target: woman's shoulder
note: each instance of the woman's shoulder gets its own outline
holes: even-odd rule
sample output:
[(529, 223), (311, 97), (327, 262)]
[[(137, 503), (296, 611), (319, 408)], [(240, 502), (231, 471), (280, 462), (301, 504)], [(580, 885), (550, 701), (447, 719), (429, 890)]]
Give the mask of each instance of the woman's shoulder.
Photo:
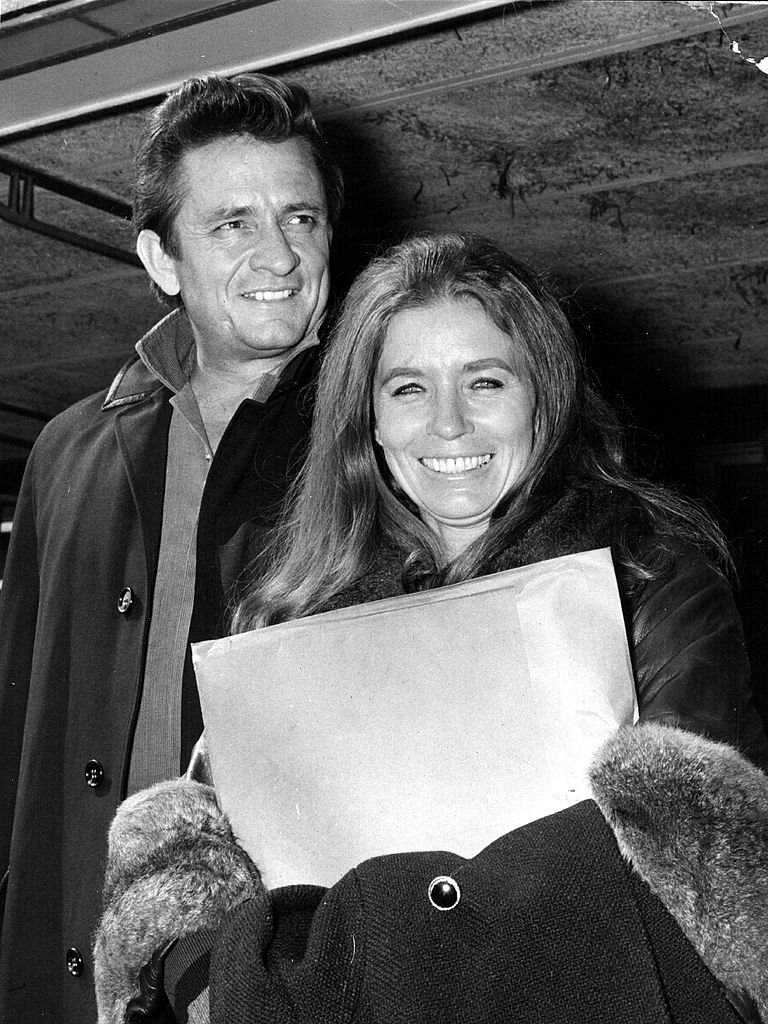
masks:
[(656, 558), (664, 558), (669, 564), (671, 571), (696, 571), (706, 567), (717, 572), (714, 559), (706, 552), (706, 548), (689, 538), (670, 530), (651, 530), (638, 536), (637, 552), (640, 557), (650, 561)]
[(635, 563), (644, 567), (644, 572), (630, 576), (625, 567), (618, 566), (618, 574), (622, 595), (631, 609), (633, 621), (643, 634), (650, 631), (658, 617), (666, 615), (671, 608), (680, 607), (695, 596), (717, 604), (721, 610), (733, 609), (733, 589), (724, 572), (702, 547), (685, 538), (674, 534), (653, 531), (640, 538), (634, 552)]

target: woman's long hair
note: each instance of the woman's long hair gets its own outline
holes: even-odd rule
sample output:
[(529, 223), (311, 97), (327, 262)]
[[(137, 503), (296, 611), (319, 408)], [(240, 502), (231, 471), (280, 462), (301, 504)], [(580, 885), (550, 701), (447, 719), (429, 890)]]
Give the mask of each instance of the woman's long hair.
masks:
[[(680, 497), (633, 474), (626, 468), (623, 435), (613, 412), (592, 385), (567, 318), (546, 280), (483, 237), (459, 233), (413, 236), (373, 261), (355, 280), (345, 300), (322, 365), (308, 453), (303, 469), (288, 493), (283, 517), (265, 551), (255, 560), (233, 616), (233, 632), (313, 614), (367, 571), (383, 541), (401, 550), (414, 588), (451, 583), (476, 576), (571, 485), (593, 481), (629, 491), (645, 518), (649, 529), (676, 534), (728, 561), (727, 547), (716, 525), (705, 513)], [(530, 378), (535, 400), (535, 426), (532, 450), (525, 470), (495, 509), (489, 529), (447, 566), (436, 535), (422, 522), (414, 505), (394, 484), (373, 440), (373, 380), (390, 320), (402, 310), (429, 306), (446, 300), (478, 302), (494, 325), (509, 337)], [(652, 577), (655, 569), (634, 559), (629, 544), (619, 554), (637, 579)]]

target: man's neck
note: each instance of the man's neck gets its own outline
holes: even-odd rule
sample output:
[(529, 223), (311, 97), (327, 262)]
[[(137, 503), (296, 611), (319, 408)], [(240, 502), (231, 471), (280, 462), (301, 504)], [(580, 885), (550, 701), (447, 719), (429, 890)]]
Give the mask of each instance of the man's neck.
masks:
[(227, 373), (203, 366), (196, 362), (191, 372), (189, 380), (196, 399), (211, 448), (215, 451), (225, 430), (241, 403), (247, 398), (252, 397), (257, 390), (260, 381), (266, 373), (275, 372), (267, 362), (262, 370), (256, 360), (248, 366), (249, 373)]

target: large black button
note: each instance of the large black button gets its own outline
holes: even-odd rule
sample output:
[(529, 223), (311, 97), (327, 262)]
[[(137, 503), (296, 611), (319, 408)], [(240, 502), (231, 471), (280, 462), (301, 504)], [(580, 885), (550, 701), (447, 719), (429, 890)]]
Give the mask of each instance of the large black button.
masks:
[(71, 975), (76, 977), (82, 975), (84, 968), (84, 960), (79, 950), (75, 947), (71, 947), (66, 950), (66, 966), (67, 970)]
[(459, 903), (461, 896), (460, 889), (456, 881), (449, 876), (437, 876), (429, 885), (428, 894), (430, 902), (437, 910), (446, 911), (454, 909)]
[(85, 781), (89, 787), (96, 788), (100, 786), (104, 779), (104, 770), (101, 762), (96, 759), (91, 759), (86, 764), (84, 770)]
[(117, 605), (118, 611), (122, 614), (126, 614), (130, 609), (133, 603), (134, 598), (134, 594), (131, 587), (125, 587), (121, 592), (119, 596)]

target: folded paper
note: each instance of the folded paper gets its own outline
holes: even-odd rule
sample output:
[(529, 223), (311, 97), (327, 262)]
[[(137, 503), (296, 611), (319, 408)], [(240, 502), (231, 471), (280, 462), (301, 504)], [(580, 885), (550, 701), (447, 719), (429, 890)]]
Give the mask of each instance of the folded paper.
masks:
[(362, 860), (378, 854), (440, 848), (471, 857), (504, 832), (587, 796), (585, 772), (596, 746), (620, 725), (637, 720), (637, 704), (621, 608), (610, 552), (606, 549), (558, 558), (439, 589), (329, 612), (192, 647), (216, 789), (235, 832), (272, 887), (296, 883), (331, 884)]

